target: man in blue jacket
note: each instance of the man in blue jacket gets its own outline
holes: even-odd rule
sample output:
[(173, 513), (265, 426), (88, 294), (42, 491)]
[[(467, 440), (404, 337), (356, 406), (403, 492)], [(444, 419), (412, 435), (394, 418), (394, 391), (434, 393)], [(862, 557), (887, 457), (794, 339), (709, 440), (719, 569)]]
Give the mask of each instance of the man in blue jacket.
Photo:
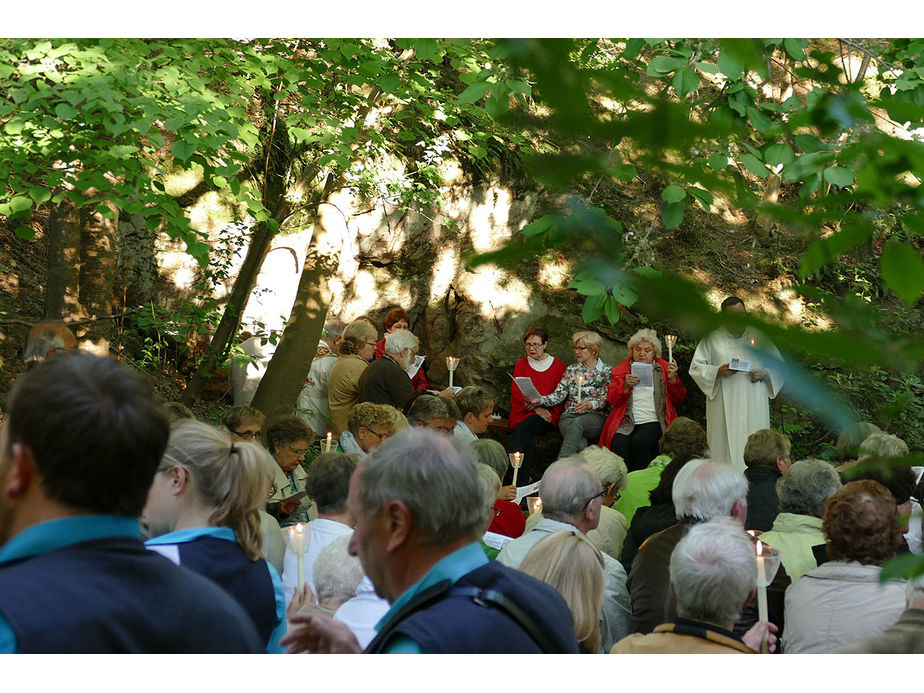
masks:
[[(349, 552), (358, 556), (377, 593), (392, 604), (377, 626), (378, 635), (364, 651), (374, 653), (578, 653), (571, 614), (561, 595), (549, 585), (496, 562), (489, 562), (478, 542), (493, 511), (485, 501), (473, 462), (446, 437), (415, 427), (388, 439), (358, 466), (351, 479), (347, 505), (356, 522)], [(302, 626), (282, 640), (292, 651), (331, 652), (359, 652), (359, 645), (346, 626), (320, 614), (303, 614), (290, 620)]]
[(9, 395), (6, 420), (0, 434), (0, 653), (115, 653), (262, 652), (263, 646), (251, 620), (233, 599), (210, 581), (144, 548), (137, 521), (168, 438), (169, 425), (147, 382), (115, 360), (72, 351), (40, 364), (19, 378)]

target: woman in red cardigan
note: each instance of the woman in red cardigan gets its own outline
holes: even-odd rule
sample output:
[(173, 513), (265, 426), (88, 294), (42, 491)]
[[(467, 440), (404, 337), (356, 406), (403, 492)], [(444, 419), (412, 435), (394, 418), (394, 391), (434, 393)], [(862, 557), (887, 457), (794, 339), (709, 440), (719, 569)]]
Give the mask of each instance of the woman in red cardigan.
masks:
[[(661, 358), (661, 345), (654, 330), (642, 329), (635, 333), (628, 342), (629, 358), (613, 368), (607, 398), (613, 408), (604, 425), (599, 444), (608, 447), (623, 458), (629, 471), (644, 469), (658, 453), (658, 441), (677, 415), (675, 407), (685, 400), (686, 390), (677, 373), (677, 364), (673, 360), (669, 363)], [(633, 362), (652, 365), (653, 387), (636, 387), (641, 380), (630, 371)]]
[[(385, 334), (390, 334), (399, 329), (409, 330), (410, 320), (408, 313), (400, 307), (390, 309), (386, 315), (383, 325)], [(429, 385), (422, 365), (411, 380), (415, 392), (426, 392)], [(383, 357), (385, 350), (385, 336), (376, 344), (375, 353), (375, 359)]]
[[(564, 402), (549, 408), (533, 405), (527, 402), (517, 386), (514, 382), (511, 386), (511, 410), (509, 418), (509, 426), (514, 429), (506, 447), (508, 453), (519, 451), (524, 453), (523, 463), (518, 474), (519, 485), (527, 485), (530, 479), (530, 466), (535, 454), (535, 437), (554, 430), (564, 409)], [(516, 363), (513, 373), (514, 377), (529, 377), (541, 396), (547, 395), (555, 390), (565, 370), (565, 366), (562, 361), (545, 353), (549, 335), (543, 327), (532, 327), (523, 335), (527, 355)]]

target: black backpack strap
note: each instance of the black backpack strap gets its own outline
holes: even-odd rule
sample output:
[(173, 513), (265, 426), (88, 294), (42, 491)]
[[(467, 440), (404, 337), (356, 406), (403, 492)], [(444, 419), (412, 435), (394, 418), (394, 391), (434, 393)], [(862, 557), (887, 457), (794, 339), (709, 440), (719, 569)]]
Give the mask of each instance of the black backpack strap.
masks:
[(498, 591), (465, 586), (455, 586), (450, 591), (450, 596), (458, 596), (470, 598), (477, 604), (481, 606), (497, 608), (518, 623), (536, 643), (545, 654), (559, 653), (560, 648), (556, 646), (546, 633), (539, 628), (529, 615), (510, 599)]

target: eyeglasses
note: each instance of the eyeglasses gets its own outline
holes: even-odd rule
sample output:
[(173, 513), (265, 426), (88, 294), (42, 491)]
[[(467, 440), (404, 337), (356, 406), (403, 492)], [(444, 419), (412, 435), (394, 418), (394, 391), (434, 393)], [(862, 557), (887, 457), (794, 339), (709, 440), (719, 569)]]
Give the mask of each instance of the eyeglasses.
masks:
[(526, 341), (525, 345), (527, 349), (536, 350), (543, 346), (545, 342), (540, 342), (536, 343), (536, 342), (531, 343)]
[(242, 431), (232, 430), (231, 432), (235, 435), (242, 439), (247, 440), (251, 440), (255, 437), (260, 435), (261, 431)]
[(454, 435), (454, 427), (437, 426), (426, 423), (425, 425), (432, 430), (445, 433), (449, 435)]
[(368, 342), (365, 342), (367, 345), (375, 347), (378, 344), (374, 341), (370, 342), (366, 341)]
[(363, 427), (368, 433), (372, 434), (377, 437), (380, 442), (385, 440), (389, 438), (391, 434), (388, 432), (384, 433), (380, 433), (372, 429), (367, 428)]
[(287, 449), (291, 452), (297, 456), (304, 457), (305, 455), (308, 451), (307, 449), (299, 450), (295, 449), (290, 446), (286, 446)]
[(598, 498), (603, 498), (606, 494), (606, 489), (602, 489), (599, 493), (593, 496), (587, 500), (582, 509), (582, 512), (586, 511), (592, 501)]
[(574, 345), (573, 348), (576, 351), (583, 351), (588, 349), (588, 347), (584, 346), (582, 346)]

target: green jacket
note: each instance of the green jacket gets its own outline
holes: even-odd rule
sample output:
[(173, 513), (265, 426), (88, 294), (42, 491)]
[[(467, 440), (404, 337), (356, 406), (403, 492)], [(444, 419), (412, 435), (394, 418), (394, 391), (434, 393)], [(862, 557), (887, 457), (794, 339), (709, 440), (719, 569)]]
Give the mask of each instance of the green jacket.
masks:
[(813, 546), (825, 543), (821, 518), (806, 515), (789, 513), (780, 513), (775, 519), (771, 530), (760, 535), (760, 540), (779, 550), (781, 555), (781, 561), (793, 583), (806, 572), (817, 567), (817, 563), (812, 551)]
[(668, 456), (660, 455), (653, 459), (646, 468), (628, 473), (627, 478), (627, 486), (622, 492), (620, 498), (612, 507), (622, 513), (630, 525), (637, 508), (650, 506), (649, 493), (658, 485), (663, 470), (672, 459)]

